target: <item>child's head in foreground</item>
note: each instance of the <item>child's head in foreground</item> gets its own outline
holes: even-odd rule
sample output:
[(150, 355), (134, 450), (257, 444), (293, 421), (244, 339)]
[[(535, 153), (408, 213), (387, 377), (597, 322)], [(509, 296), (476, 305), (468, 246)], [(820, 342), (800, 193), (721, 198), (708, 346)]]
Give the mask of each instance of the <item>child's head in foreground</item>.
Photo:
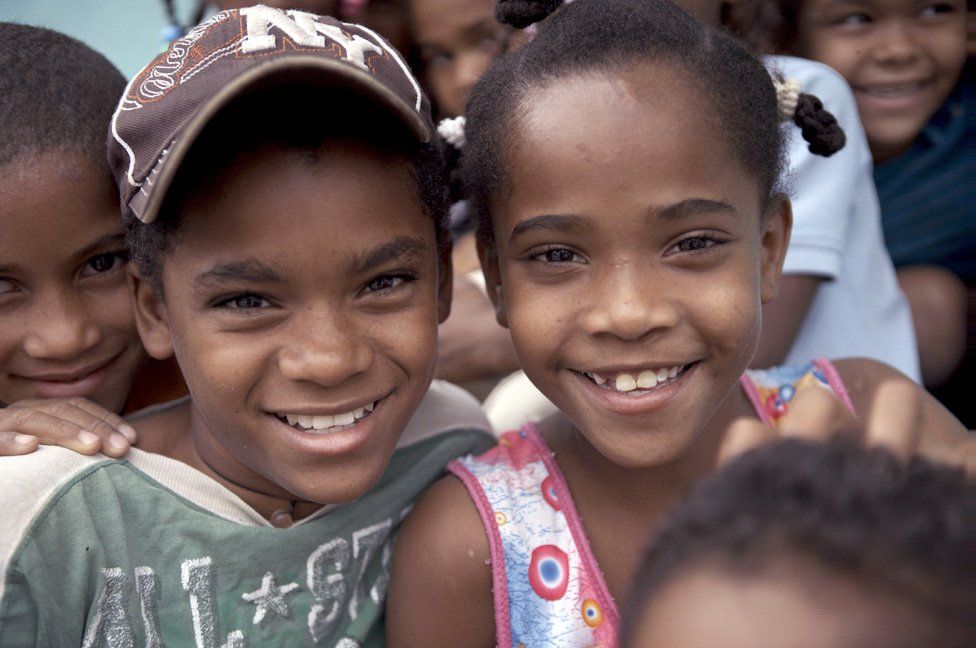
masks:
[(478, 218), (482, 261), (500, 323), (509, 327), (525, 373), (605, 457), (621, 466), (649, 466), (672, 461), (687, 451), (750, 362), (760, 333), (760, 304), (774, 298), (791, 223), (789, 202), (777, 188), (783, 147), (773, 82), (763, 65), (730, 36), (704, 26), (675, 5), (662, 0), (576, 0), (548, 18), (533, 41), (495, 63), (475, 88), (467, 109), (466, 143), (462, 162), (468, 194)]
[(907, 150), (959, 81), (967, 56), (967, 9), (972, 5), (965, 0), (859, 0), (855, 2), (837, 2), (830, 0), (780, 0), (779, 5), (783, 16), (777, 41), (782, 50), (826, 63), (841, 73), (852, 87), (875, 161), (883, 162)]
[(972, 646), (973, 573), (968, 554), (973, 536), (973, 489), (961, 473), (915, 458), (905, 465), (884, 450), (869, 450), (844, 439), (820, 445), (791, 440), (757, 449), (736, 460), (703, 483), (675, 509), (654, 538), (635, 577), (635, 588), (630, 599), (626, 646), (684, 648), (715, 646), (851, 648), (863, 646)]
[(153, 357), (176, 356), (192, 396), (191, 434), (201, 459), (218, 474), (238, 485), (280, 497), (323, 503), (354, 500), (379, 478), (403, 429), (428, 388), (433, 373), (437, 325), (447, 314), (450, 282), (440, 158), (432, 143), (429, 108), (396, 52), (357, 27), (332, 20), (259, 7), (220, 14), (190, 33), (199, 52), (209, 52), (228, 39), (243, 39), (236, 59), (222, 59), (167, 86), (167, 56), (180, 56), (180, 48), (163, 55), (131, 83), (113, 126), (116, 139), (109, 150), (125, 204), (127, 240), (139, 274), (134, 289), (137, 319), (144, 344)]
[(112, 411), (121, 410), (135, 375), (145, 358), (135, 326), (126, 285), (126, 254), (114, 187), (103, 151), (109, 120), (126, 82), (111, 62), (79, 41), (48, 29), (0, 22), (0, 120), (3, 136), (0, 140), (0, 360), (0, 406), (25, 399), (85, 397)]

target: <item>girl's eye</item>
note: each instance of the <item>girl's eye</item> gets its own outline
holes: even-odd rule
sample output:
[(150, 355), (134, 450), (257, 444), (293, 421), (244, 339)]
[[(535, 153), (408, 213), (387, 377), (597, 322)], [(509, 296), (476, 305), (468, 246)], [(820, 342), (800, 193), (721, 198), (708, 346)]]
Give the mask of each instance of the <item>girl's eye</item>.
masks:
[(707, 236), (693, 236), (680, 241), (671, 248), (677, 253), (688, 252), (698, 252), (720, 244), (723, 242)]
[(86, 262), (81, 271), (81, 276), (92, 276), (108, 272), (122, 267), (128, 260), (127, 254), (123, 252), (113, 252), (98, 255), (93, 257)]
[(577, 262), (582, 262), (583, 258), (575, 252), (565, 248), (552, 248), (533, 256), (534, 259), (542, 260), (548, 263), (559, 264)]
[(5, 279), (0, 278), (0, 295), (14, 292), (15, 288), (14, 284), (11, 280)]
[(920, 15), (924, 17), (932, 17), (938, 15), (952, 12), (954, 8), (951, 4), (945, 3), (941, 3), (928, 6), (921, 11)]
[(217, 306), (231, 309), (242, 310), (253, 310), (271, 307), (270, 301), (265, 298), (255, 294), (247, 293), (234, 296), (217, 304)]

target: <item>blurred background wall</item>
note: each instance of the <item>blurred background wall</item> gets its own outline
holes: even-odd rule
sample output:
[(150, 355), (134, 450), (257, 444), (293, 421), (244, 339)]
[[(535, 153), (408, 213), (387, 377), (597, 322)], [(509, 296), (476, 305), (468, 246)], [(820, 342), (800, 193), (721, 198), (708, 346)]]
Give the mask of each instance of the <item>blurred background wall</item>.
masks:
[[(160, 32), (168, 23), (162, 0), (0, 0), (0, 21), (16, 22), (47, 27), (75, 37), (102, 53), (120, 68), (125, 77), (131, 77), (163, 49), (164, 44)], [(196, 0), (175, 0), (181, 20), (187, 21), (197, 4)]]

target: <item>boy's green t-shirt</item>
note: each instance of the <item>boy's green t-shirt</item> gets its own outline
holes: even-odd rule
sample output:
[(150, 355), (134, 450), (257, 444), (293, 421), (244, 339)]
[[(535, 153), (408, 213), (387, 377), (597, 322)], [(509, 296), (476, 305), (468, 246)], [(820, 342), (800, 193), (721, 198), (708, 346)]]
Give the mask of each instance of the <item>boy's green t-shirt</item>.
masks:
[(0, 535), (0, 561), (5, 575), (0, 590), (0, 646), (200, 647), (287, 646), (379, 646), (383, 644), (383, 604), (389, 573), (393, 534), (420, 492), (443, 474), (445, 463), (458, 456), (487, 449), (493, 442), (476, 402), (452, 386), (436, 382), (411, 422), (379, 484), (354, 502), (319, 512), (288, 529), (274, 528), (231, 492), (198, 471), (172, 459), (134, 450), (126, 460), (86, 457), (57, 447), (45, 447), (32, 455), (0, 459), (0, 505), (7, 511)]

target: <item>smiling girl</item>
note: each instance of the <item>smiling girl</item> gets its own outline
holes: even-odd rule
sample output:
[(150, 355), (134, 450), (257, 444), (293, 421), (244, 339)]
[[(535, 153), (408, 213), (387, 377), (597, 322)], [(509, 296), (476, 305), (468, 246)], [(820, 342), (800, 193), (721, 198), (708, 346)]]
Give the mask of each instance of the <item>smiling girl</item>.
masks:
[[(878, 362), (816, 362), (800, 367), (746, 373), (759, 341), (762, 304), (775, 297), (791, 224), (790, 202), (777, 189), (782, 147), (774, 85), (763, 65), (729, 37), (703, 26), (669, 2), (577, 0), (551, 17), (529, 45), (496, 63), (476, 86), (469, 104), (464, 165), (467, 186), (479, 219), (481, 260), (499, 322), (508, 327), (525, 374), (560, 410), (542, 422), (502, 436), (498, 447), (481, 457), (464, 459), (418, 503), (399, 537), (388, 606), (389, 638), (392, 646), (617, 645), (618, 613), (648, 531), (664, 510), (700, 478), (715, 469), (729, 425), (744, 417), (775, 425), (805, 391), (829, 391), (855, 411), (865, 412), (881, 379), (908, 380)], [(917, 426), (926, 434), (963, 439), (962, 426), (926, 396)]]

